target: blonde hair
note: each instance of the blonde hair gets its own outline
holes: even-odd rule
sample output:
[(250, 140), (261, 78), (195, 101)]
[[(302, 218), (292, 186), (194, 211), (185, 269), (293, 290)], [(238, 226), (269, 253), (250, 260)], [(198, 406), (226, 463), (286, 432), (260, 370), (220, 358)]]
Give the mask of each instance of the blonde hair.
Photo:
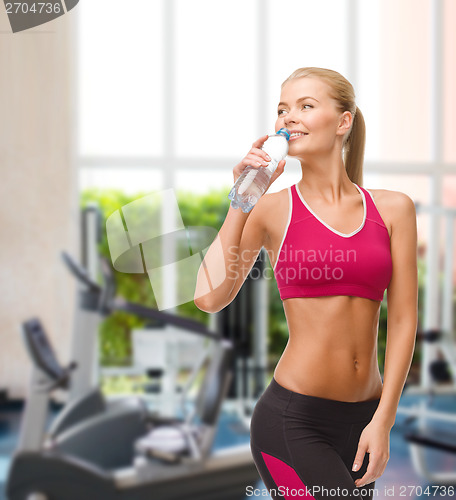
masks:
[(333, 70), (315, 67), (305, 67), (295, 70), (282, 84), (282, 88), (289, 81), (297, 78), (310, 77), (319, 78), (329, 85), (331, 97), (337, 101), (338, 105), (341, 112), (349, 111), (353, 117), (352, 127), (344, 138), (343, 147), (343, 159), (347, 174), (352, 182), (362, 186), (363, 178), (363, 167), (365, 143), (365, 122), (362, 114), (355, 102), (355, 95), (353, 87), (349, 81), (339, 73)]

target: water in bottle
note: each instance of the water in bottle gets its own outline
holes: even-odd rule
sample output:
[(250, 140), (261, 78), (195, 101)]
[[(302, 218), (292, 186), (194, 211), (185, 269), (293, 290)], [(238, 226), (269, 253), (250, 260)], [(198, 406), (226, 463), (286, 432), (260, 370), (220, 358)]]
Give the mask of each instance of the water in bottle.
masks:
[(280, 161), (284, 159), (288, 152), (288, 141), (290, 137), (288, 129), (282, 128), (276, 134), (269, 136), (261, 149), (265, 151), (271, 159), (267, 166), (257, 167), (247, 166), (239, 177), (229, 193), (228, 197), (231, 201), (232, 208), (241, 208), (244, 213), (248, 213), (252, 209), (259, 199), (264, 193), (269, 184), (271, 178)]

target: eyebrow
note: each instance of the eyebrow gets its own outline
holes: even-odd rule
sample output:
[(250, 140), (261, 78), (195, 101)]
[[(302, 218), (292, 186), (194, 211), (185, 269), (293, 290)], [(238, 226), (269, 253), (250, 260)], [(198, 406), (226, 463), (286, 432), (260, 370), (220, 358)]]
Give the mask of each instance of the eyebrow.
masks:
[[(299, 103), (307, 99), (312, 99), (318, 102), (319, 102), (318, 100), (310, 96), (307, 96), (299, 98), (296, 102)], [(284, 105), (288, 105), (284, 102), (279, 102), (278, 106)]]

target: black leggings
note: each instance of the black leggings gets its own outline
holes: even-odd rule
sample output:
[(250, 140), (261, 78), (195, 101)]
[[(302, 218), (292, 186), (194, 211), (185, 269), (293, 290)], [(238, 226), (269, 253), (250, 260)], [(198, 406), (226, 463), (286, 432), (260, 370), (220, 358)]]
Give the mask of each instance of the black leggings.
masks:
[(362, 467), (354, 473), (352, 468), (362, 430), (370, 421), (379, 403), (379, 399), (357, 402), (347, 402), (321, 398), (294, 392), (283, 387), (273, 378), (270, 384), (256, 404), (252, 416), (250, 432), (250, 444), (253, 457), (260, 476), (273, 499), (305, 498), (313, 499), (357, 498), (363, 500), (371, 499), (374, 493), (375, 481), (357, 488), (353, 481), (363, 476), (367, 468), (370, 454), (365, 455)]

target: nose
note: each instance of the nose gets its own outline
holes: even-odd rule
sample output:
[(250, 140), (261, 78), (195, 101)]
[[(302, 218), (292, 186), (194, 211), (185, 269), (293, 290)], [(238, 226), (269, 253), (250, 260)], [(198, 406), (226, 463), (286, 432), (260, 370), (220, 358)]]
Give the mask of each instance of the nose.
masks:
[(286, 114), (284, 121), (284, 124), (287, 125), (293, 123), (297, 123), (297, 118), (294, 109), (290, 109)]

